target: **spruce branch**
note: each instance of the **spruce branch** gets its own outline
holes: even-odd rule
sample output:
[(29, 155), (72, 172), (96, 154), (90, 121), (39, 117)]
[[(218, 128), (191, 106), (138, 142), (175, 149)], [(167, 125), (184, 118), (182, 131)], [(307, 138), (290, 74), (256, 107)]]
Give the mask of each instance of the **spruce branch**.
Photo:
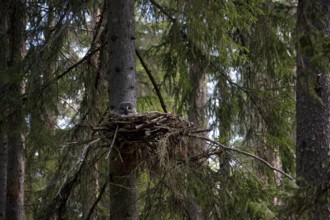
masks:
[(87, 146), (84, 152), (83, 158), (77, 162), (77, 166), (79, 162), (81, 164), (76, 173), (71, 177), (69, 181), (65, 179), (64, 183), (62, 185), (56, 195), (52, 203), (48, 205), (46, 210), (48, 210), (45, 214), (46, 219), (50, 219), (57, 213), (61, 213), (61, 210), (65, 209), (68, 200), (70, 195), (72, 192), (77, 186), (80, 178), (84, 169), (87, 164), (86, 162), (90, 152), (91, 152), (90, 146)]
[[(246, 93), (247, 95), (251, 101), (256, 107), (263, 120), (268, 124), (263, 112), (259, 105), (258, 105), (256, 101), (248, 91), (242, 87), (235, 83), (230, 80), (230, 78), (224, 74), (221, 74), (225, 76), (228, 83), (232, 85), (234, 85), (239, 89)], [(151, 3), (157, 8), (166, 16), (167, 16), (169, 20), (173, 23), (177, 22), (176, 21), (176, 19), (163, 7), (159, 4), (153, 0), (150, 0)], [(208, 60), (201, 50), (196, 44), (196, 43), (189, 40), (189, 44), (191, 44), (194, 49), (197, 50), (198, 54), (201, 56), (202, 60)], [(208, 63), (212, 68), (217, 69), (216, 64), (211, 60), (210, 59)], [(181, 30), (180, 32), (185, 39), (188, 39), (187, 35), (185, 32)]]
[[(82, 59), (77, 62), (73, 64), (68, 68), (60, 74), (53, 79), (43, 85), (42, 89), (40, 90), (44, 90), (48, 87), (53, 83), (60, 79), (69, 73), (74, 69), (76, 68), (88, 59), (97, 52), (104, 48), (106, 46), (107, 42), (105, 43), (93, 50), (87, 53)], [(25, 102), (27, 98), (27, 93), (23, 93), (25, 94), (22, 94), (22, 98), (23, 102)]]
[(170, 22), (174, 22), (172, 23), (176, 22), (176, 19), (166, 11), (167, 10), (155, 1), (154, 0), (150, 0), (151, 3), (157, 8), (166, 16), (172, 21)]
[(81, 64), (88, 59), (97, 52), (101, 50), (102, 49), (106, 46), (107, 42), (103, 44), (97, 48), (92, 51), (88, 52), (83, 58), (74, 64), (70, 66), (70, 67), (60, 74), (52, 81), (46, 84), (43, 89), (49, 86), (53, 81), (57, 81), (59, 79), (63, 77), (67, 74), (72, 70), (79, 66)]

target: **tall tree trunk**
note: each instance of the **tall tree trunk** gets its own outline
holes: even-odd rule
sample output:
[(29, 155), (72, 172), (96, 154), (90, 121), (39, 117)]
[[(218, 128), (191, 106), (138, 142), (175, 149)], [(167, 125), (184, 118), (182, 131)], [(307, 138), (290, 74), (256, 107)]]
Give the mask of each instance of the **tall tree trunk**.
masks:
[[(90, 98), (90, 104), (88, 116), (88, 120), (93, 123), (97, 123), (100, 118), (100, 112), (104, 112), (102, 110), (103, 105), (100, 97), (104, 97), (107, 91), (107, 87), (104, 86), (103, 80), (107, 73), (102, 65), (101, 59), (104, 59), (101, 52), (97, 52), (91, 57), (90, 61), (93, 71), (97, 75), (93, 77), (94, 81), (91, 86), (87, 87)], [(96, 161), (94, 165), (94, 171), (92, 179), (89, 183), (82, 187), (84, 191), (88, 193), (88, 196), (83, 199), (82, 203), (83, 209), (87, 211), (84, 214), (84, 219), (95, 220), (99, 219), (102, 215), (99, 214), (97, 207), (95, 207), (92, 213), (89, 214), (90, 208), (100, 195), (100, 181), (101, 179), (99, 173), (100, 167), (99, 161)], [(91, 12), (91, 18), (90, 29), (93, 39), (92, 50), (96, 49), (102, 45), (105, 38), (100, 36), (103, 35), (103, 24), (106, 19), (101, 19), (104, 13), (101, 7), (102, 1), (93, 1), (93, 8)], [(95, 151), (92, 150), (90, 154), (93, 159), (97, 155)], [(94, 134), (90, 134), (90, 138)]]
[(199, 61), (195, 59), (191, 59), (189, 62), (189, 76), (192, 87), (192, 92), (191, 97), (189, 101), (188, 112), (188, 118), (189, 120), (197, 125), (202, 128), (206, 128), (207, 126), (206, 108), (207, 98), (207, 86), (206, 77), (204, 72), (205, 67), (204, 64), (199, 63)]
[[(305, 187), (320, 187), (321, 189), (329, 183), (324, 179), (326, 172), (329, 176), (330, 146), (330, 85), (329, 54), (324, 55), (325, 43), (329, 43), (330, 31), (330, 0), (300, 0), (298, 6), (297, 35), (298, 35), (297, 50), (297, 90), (296, 94), (297, 98), (297, 145), (296, 149), (297, 161), (297, 174), (299, 186)], [(330, 207), (328, 203), (322, 203), (318, 201), (312, 209), (309, 219), (330, 219)]]
[[(110, 109), (122, 115), (136, 112), (136, 83), (135, 60), (135, 33), (134, 0), (107, 0), (108, 16), (108, 49), (109, 61), (108, 65), (109, 83), (109, 95)], [(136, 172), (136, 159), (134, 154), (128, 146), (118, 141), (117, 148), (120, 153), (116, 151), (111, 152), (110, 165), (110, 218), (115, 220), (130, 219), (138, 219), (137, 207)]]
[(5, 87), (5, 81), (8, 68), (7, 65), (9, 46), (8, 38), (6, 35), (8, 28), (8, 18), (7, 11), (6, 2), (2, 1), (0, 3), (0, 43), (1, 47), (0, 54), (0, 96), (2, 97), (0, 100), (0, 219), (5, 217), (6, 201), (6, 193), (7, 171), (7, 148), (4, 142), (5, 138), (5, 120), (6, 115), (5, 106), (5, 99), (3, 98), (6, 94)]
[[(193, 123), (201, 129), (206, 129), (208, 123), (206, 114), (207, 92), (207, 86), (206, 77), (204, 73), (205, 71), (205, 65), (200, 63), (197, 59), (189, 59), (189, 78), (191, 86), (191, 93), (188, 102), (187, 112), (188, 114), (188, 120)], [(195, 139), (190, 145), (191, 156), (193, 157), (197, 156), (201, 154), (206, 150), (206, 146), (204, 141), (199, 140), (195, 141)]]
[(6, 191), (7, 173), (7, 149), (6, 144), (4, 140), (5, 135), (4, 137), (3, 126), (1, 122), (0, 127), (0, 219), (1, 219), (5, 217), (6, 201)]
[(25, 45), (23, 35), (25, 27), (24, 23), (25, 19), (24, 14), (24, 0), (14, 0), (12, 1), (5, 1), (5, 9), (3, 9), (1, 17), (7, 19), (7, 29), (1, 37), (8, 38), (8, 55), (6, 61), (6, 76), (8, 80), (7, 85), (7, 104), (8, 114), (7, 123), (8, 157), (7, 172), (6, 213), (6, 219), (19, 220), (24, 218), (24, 165), (22, 127), (24, 119), (22, 112), (21, 92), (22, 66), (22, 60), (24, 53), (24, 47)]
[[(207, 99), (207, 85), (205, 73), (205, 65), (200, 63), (200, 61), (194, 58), (189, 60), (189, 77), (192, 88), (188, 105), (188, 120), (196, 124), (199, 128), (203, 129), (207, 127), (206, 107)], [(187, 214), (189, 219), (194, 220), (199, 220), (203, 219), (202, 209), (196, 200), (194, 196), (189, 198), (186, 202), (186, 208)], [(205, 152), (206, 148), (205, 142), (200, 140), (192, 140), (190, 144), (191, 157), (197, 157)]]
[[(218, 100), (219, 104), (219, 112), (217, 115), (219, 122), (219, 141), (227, 146), (229, 146), (230, 142), (230, 131), (231, 121), (232, 115), (231, 117), (231, 112), (228, 111), (230, 105), (231, 99), (228, 93), (228, 87), (226, 79), (225, 80), (222, 76), (221, 78), (219, 78), (218, 92), (219, 96)], [(227, 181), (225, 181), (229, 178), (230, 172), (230, 155), (225, 151), (224, 151), (219, 155), (220, 167), (220, 173), (224, 178), (225, 182), (223, 188), (227, 187)]]

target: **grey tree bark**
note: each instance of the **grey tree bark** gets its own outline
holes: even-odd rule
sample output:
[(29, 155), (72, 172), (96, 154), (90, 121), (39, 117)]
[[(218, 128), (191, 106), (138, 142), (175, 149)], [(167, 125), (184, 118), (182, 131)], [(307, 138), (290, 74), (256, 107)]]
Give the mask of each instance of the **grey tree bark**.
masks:
[[(191, 86), (191, 91), (190, 98), (188, 101), (188, 106), (187, 110), (188, 116), (188, 120), (193, 123), (201, 129), (206, 129), (208, 123), (206, 114), (207, 96), (207, 83), (205, 73), (205, 64), (200, 63), (197, 59), (189, 59), (189, 78)], [(194, 141), (192, 146), (190, 150), (192, 151), (193, 156), (197, 156), (203, 153), (206, 149), (205, 142), (201, 141)]]
[[(330, 150), (330, 85), (329, 54), (324, 56), (324, 43), (329, 42), (330, 34), (330, 0), (317, 0), (313, 1), (307, 0), (300, 0), (298, 4), (297, 37), (298, 35), (297, 48), (297, 90), (296, 94), (297, 98), (297, 140), (296, 147), (298, 184), (302, 187), (318, 187), (323, 191), (325, 187), (329, 187), (329, 184), (325, 177), (329, 174)], [(330, 219), (330, 203), (315, 201), (309, 219)], [(329, 194), (326, 195), (329, 199)]]
[[(108, 49), (109, 61), (108, 65), (109, 83), (109, 99), (110, 109), (115, 112), (122, 115), (128, 114), (136, 112), (136, 83), (135, 60), (135, 33), (134, 0), (107, 0), (108, 20)], [(127, 219), (138, 219), (137, 206), (137, 201), (136, 178), (137, 174), (135, 169), (136, 165), (136, 157), (128, 145), (118, 140), (116, 147), (120, 153), (116, 151), (111, 151), (110, 164), (110, 219), (118, 220)]]
[[(188, 101), (188, 109), (187, 107), (188, 119), (189, 121), (194, 123), (198, 128), (203, 129), (207, 127), (206, 107), (207, 99), (207, 85), (205, 73), (205, 65), (200, 63), (200, 61), (193, 58), (189, 60), (189, 78), (191, 86), (192, 92)], [(194, 196), (188, 198), (185, 202), (186, 210), (188, 219), (195, 220), (203, 220), (203, 213), (202, 209)], [(189, 152), (190, 151), (191, 157), (197, 157), (202, 154), (206, 149), (206, 143), (201, 140), (191, 140)]]
[(11, 161), (7, 165), (7, 177), (6, 202), (5, 219), (18, 220), (24, 219), (24, 165), (22, 127), (24, 120), (22, 112), (21, 92), (22, 68), (22, 61), (25, 50), (25, 41), (23, 35), (25, 27), (24, 6), (24, 0), (17, 0), (11, 1), (2, 1), (2, 8), (0, 17), (5, 23), (1, 30), (3, 32), (1, 36), (8, 43), (2, 46), (6, 54), (4, 62), (4, 71), (2, 75), (5, 80), (2, 85), (5, 85), (6, 126), (6, 131), (8, 152), (7, 161)]

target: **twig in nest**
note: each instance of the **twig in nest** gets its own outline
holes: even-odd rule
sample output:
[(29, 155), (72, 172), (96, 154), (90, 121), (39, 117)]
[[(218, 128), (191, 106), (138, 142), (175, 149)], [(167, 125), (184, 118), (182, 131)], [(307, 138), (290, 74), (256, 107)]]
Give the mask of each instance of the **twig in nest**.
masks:
[(112, 141), (111, 145), (110, 146), (109, 150), (105, 158), (105, 159), (109, 159), (108, 158), (112, 149), (114, 145), (118, 130), (118, 126), (119, 127), (117, 124), (116, 128)]
[(209, 128), (208, 129), (196, 130), (189, 132), (192, 134), (198, 133), (211, 132), (212, 130), (213, 129)]
[(120, 150), (119, 149), (115, 147), (114, 149), (117, 151), (119, 158), (123, 164), (123, 161)]

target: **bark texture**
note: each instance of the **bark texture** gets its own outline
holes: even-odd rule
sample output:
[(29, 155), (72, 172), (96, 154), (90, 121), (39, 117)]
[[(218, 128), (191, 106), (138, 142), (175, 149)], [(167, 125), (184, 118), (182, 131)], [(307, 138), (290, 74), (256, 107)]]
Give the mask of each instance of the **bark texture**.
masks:
[[(318, 187), (321, 191), (329, 184), (326, 180), (326, 175), (329, 175), (330, 143), (330, 73), (328, 60), (323, 53), (324, 43), (329, 40), (330, 34), (330, 0), (317, 0), (313, 1), (307, 0), (300, 0), (298, 6), (297, 35), (298, 33), (297, 52), (297, 146), (296, 150), (297, 160), (297, 170), (298, 184), (303, 187)], [(330, 219), (330, 209), (329, 204), (316, 201), (313, 206), (309, 219)]]
[[(200, 63), (197, 59), (189, 59), (189, 78), (191, 86), (191, 94), (188, 101), (188, 109), (187, 107), (188, 115), (188, 120), (193, 123), (201, 129), (206, 129), (208, 121), (207, 120), (206, 110), (207, 106), (207, 86), (206, 77), (204, 73), (205, 69), (205, 64)], [(193, 141), (191, 148), (192, 154), (193, 157), (203, 153), (206, 149), (205, 141), (196, 140), (198, 141)]]
[[(134, 0), (107, 0), (108, 20), (108, 49), (109, 61), (108, 65), (109, 83), (109, 95), (110, 109), (122, 115), (127, 114), (134, 114), (136, 111), (136, 83), (135, 60), (135, 33)], [(111, 152), (110, 165), (110, 219), (116, 220), (129, 219), (138, 219), (137, 207), (136, 172), (136, 158), (134, 152), (130, 151), (130, 146), (124, 143), (124, 140), (117, 140), (116, 147), (118, 149)]]
[(192, 93), (189, 103), (190, 101), (188, 108), (188, 117), (189, 121), (193, 122), (203, 128), (207, 126), (206, 108), (207, 98), (207, 85), (206, 78), (204, 73), (205, 65), (198, 62), (200, 61), (193, 59), (192, 58), (189, 62), (189, 78), (191, 83), (192, 89)]
[(5, 217), (6, 201), (6, 193), (7, 171), (7, 150), (6, 146), (4, 142), (5, 138), (5, 105), (6, 101), (4, 97), (6, 97), (5, 84), (5, 80), (7, 73), (8, 68), (6, 63), (8, 55), (9, 47), (8, 37), (6, 35), (8, 28), (8, 24), (7, 7), (5, 1), (0, 1), (0, 36), (5, 36), (0, 38), (0, 44), (2, 48), (0, 51), (0, 96), (2, 97), (0, 100), (0, 219)]
[(6, 203), (6, 191), (7, 173), (7, 149), (6, 144), (4, 141), (4, 133), (2, 129), (2, 127), (0, 127), (0, 220), (2, 217), (3, 219), (5, 215)]
[[(205, 69), (205, 65), (200, 63), (197, 59), (189, 59), (189, 76), (191, 87), (191, 94), (187, 109), (188, 111), (188, 120), (193, 123), (197, 125), (201, 129), (205, 129), (207, 126), (206, 108), (207, 98), (207, 85), (206, 78), (204, 73)], [(203, 220), (203, 212), (201, 207), (198, 203), (194, 195), (190, 195), (185, 202), (185, 205), (187, 214), (187, 218), (193, 220)], [(201, 140), (192, 140), (190, 144), (190, 157), (197, 157), (205, 152), (206, 148), (205, 142)], [(198, 161), (198, 163), (202, 163), (204, 161)]]
[(24, 0), (15, 0), (11, 1), (7, 1), (2, 1), (3, 7), (1, 13), (1, 19), (3, 18), (6, 23), (3, 35), (0, 35), (7, 41), (8, 45), (2, 45), (5, 49), (6, 56), (5, 59), (5, 66), (4, 81), (6, 96), (6, 132), (8, 144), (8, 155), (7, 159), (11, 162), (7, 164), (7, 179), (5, 219), (18, 220), (24, 219), (24, 167), (22, 125), (24, 120), (22, 112), (21, 91), (22, 69), (22, 62), (25, 50), (24, 31), (25, 27), (24, 6)]
[(111, 109), (121, 114), (127, 113), (121, 107), (121, 103), (131, 103), (132, 111), (136, 111), (136, 83), (135, 60), (135, 33), (134, 0), (128, 0), (118, 1), (114, 0), (108, 0), (108, 10), (109, 15), (108, 20), (108, 39), (109, 61), (108, 67), (109, 73), (109, 100)]

